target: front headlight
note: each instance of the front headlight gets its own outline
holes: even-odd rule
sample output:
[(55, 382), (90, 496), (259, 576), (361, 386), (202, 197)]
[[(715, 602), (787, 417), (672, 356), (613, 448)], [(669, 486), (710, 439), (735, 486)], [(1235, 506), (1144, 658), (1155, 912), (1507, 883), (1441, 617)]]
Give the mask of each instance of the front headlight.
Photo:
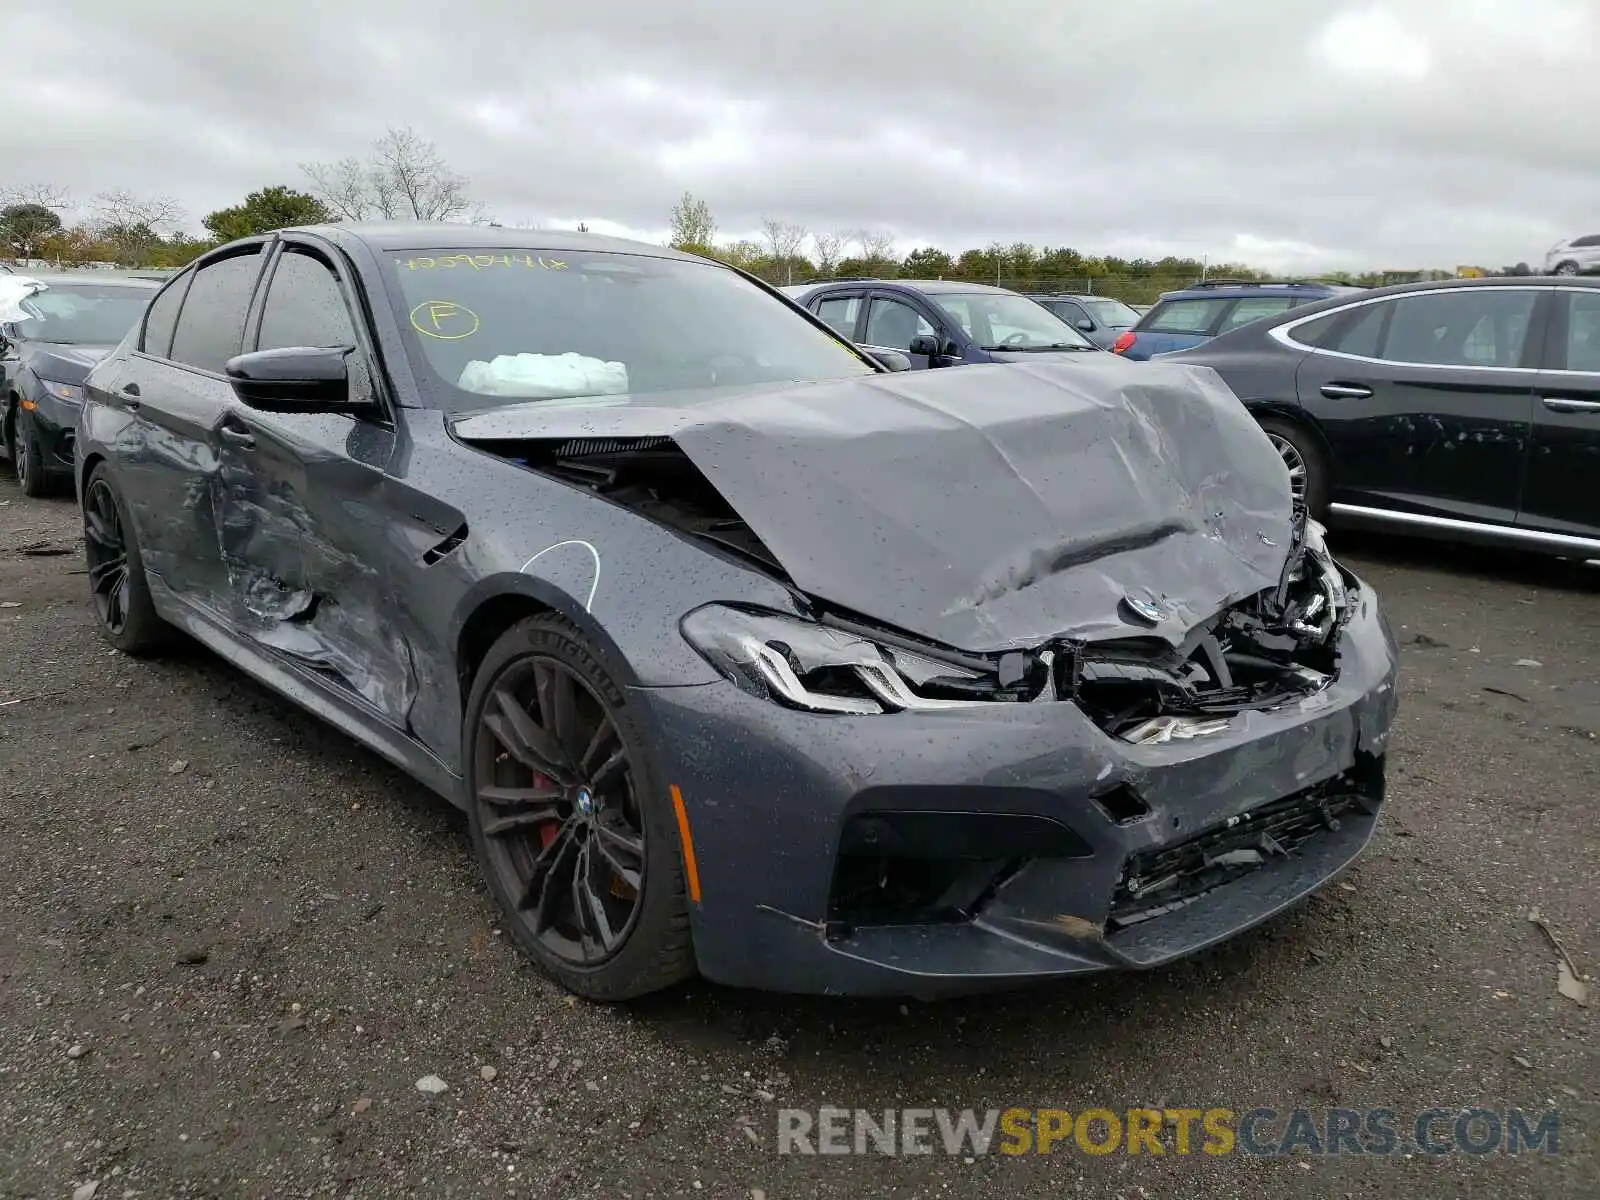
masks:
[(710, 605), (691, 612), (680, 625), (685, 638), (721, 673), (752, 695), (808, 711), (847, 714), (874, 714), (892, 711), (960, 708), (995, 701), (936, 698), (917, 694), (911, 686), (937, 687), (976, 683), (981, 677), (977, 672), (897, 648), (885, 648), (852, 633), (793, 617)]
[(84, 395), (83, 387), (47, 380), (40, 380), (41, 385), (47, 393), (58, 400), (81, 405)]

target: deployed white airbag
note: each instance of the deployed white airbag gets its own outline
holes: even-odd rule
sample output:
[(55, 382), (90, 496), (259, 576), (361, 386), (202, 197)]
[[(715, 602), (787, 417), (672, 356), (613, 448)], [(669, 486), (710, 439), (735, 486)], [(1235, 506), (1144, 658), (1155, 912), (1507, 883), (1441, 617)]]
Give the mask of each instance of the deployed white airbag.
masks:
[(45, 290), (47, 285), (37, 279), (18, 275), (0, 275), (0, 323), (18, 322), (29, 319), (32, 315), (21, 308), (21, 302), (37, 292)]
[(625, 394), (629, 387), (626, 366), (620, 362), (609, 362), (571, 352), (560, 355), (546, 355), (530, 353), (497, 356), (492, 361), (472, 360), (463, 370), (457, 385), (462, 389), (482, 394), (539, 398)]

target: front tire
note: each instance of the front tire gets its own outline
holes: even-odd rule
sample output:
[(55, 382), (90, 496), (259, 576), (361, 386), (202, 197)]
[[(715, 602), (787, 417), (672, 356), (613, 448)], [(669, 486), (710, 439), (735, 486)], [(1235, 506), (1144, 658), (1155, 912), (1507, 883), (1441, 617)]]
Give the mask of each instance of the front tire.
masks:
[(1578, 262), (1569, 260), (1561, 263), (1556, 266), (1553, 273), (1558, 276), (1575, 276), (1580, 274), (1580, 268)]
[(1278, 452), (1290, 474), (1291, 487), (1296, 500), (1304, 504), (1312, 518), (1320, 522), (1325, 521), (1328, 506), (1329, 480), (1325, 456), (1315, 436), (1303, 426), (1293, 421), (1272, 417), (1260, 417), (1259, 423)]
[(20, 489), (29, 497), (42, 498), (51, 493), (50, 482), (46, 474), (44, 456), (31, 415), (19, 406), (12, 420), (9, 453)]
[(155, 611), (136, 538), (120, 499), (103, 465), (96, 465), (85, 482), (83, 506), (86, 559), (99, 632), (109, 644), (129, 655), (144, 656), (158, 649), (170, 639), (172, 630)]
[(688, 979), (695, 971), (679, 836), (666, 784), (656, 769), (647, 736), (617, 686), (575, 626), (549, 614), (520, 621), (497, 640), (479, 666), (467, 705), (463, 736), (471, 838), (481, 869), (513, 940), (542, 970), (575, 994), (603, 1003), (629, 1000)]

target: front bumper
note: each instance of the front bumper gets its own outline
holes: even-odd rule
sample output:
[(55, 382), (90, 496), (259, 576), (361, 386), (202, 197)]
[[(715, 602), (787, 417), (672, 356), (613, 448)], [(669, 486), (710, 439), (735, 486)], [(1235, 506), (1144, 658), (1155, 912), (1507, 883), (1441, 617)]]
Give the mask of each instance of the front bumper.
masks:
[(70, 476), (73, 470), (76, 426), (82, 405), (59, 399), (36, 388), (37, 394), (31, 396), (30, 418), (41, 450), (44, 470), (49, 476)]
[[(1387, 737), (1396, 709), (1396, 646), (1375, 595), (1364, 586), (1341, 643), (1340, 678), (1325, 691), (1289, 707), (1241, 714), (1225, 732), (1185, 742), (1137, 746), (1108, 737), (1070, 703), (1004, 704), (936, 713), (822, 716), (787, 710), (723, 684), (634, 690), (659, 736), (666, 779), (680, 788), (692, 834), (702, 895), (691, 916), (700, 971), (717, 982), (775, 990), (830, 994), (949, 995), (1107, 969), (1154, 966), (1213, 944), (1265, 920), (1328, 882), (1359, 854), (1377, 826)], [(963, 915), (927, 919), (841, 906), (851, 880), (862, 875), (861, 841), (882, 835), (902, 853), (909, 838), (924, 853), (1006, 862), (965, 896)], [(1256, 866), (1217, 868), (1241, 842), (1275, 848)], [(1148, 870), (1183, 878), (1144, 899)], [(934, 886), (968, 887), (960, 865)]]

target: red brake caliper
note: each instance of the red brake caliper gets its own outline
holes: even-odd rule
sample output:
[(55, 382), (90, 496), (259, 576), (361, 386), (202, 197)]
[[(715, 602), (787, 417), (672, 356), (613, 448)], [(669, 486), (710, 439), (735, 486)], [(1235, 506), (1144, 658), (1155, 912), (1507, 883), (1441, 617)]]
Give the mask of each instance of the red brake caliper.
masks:
[[(553, 819), (538, 827), (538, 834), (541, 844), (541, 849), (545, 849), (556, 839), (560, 826), (560, 819)], [(540, 790), (554, 786), (553, 780), (539, 772), (533, 772), (532, 788)]]

